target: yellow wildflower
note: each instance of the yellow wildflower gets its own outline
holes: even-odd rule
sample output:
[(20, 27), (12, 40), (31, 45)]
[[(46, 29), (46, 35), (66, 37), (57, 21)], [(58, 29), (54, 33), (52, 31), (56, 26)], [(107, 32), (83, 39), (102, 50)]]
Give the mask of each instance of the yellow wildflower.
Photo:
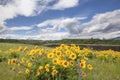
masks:
[(84, 72), (82, 72), (82, 77), (86, 77), (86, 73)]
[(19, 64), (18, 62), (18, 67), (21, 66), (20, 62)]
[(23, 57), (21, 61), (22, 61), (22, 63), (26, 62), (26, 59)]
[(25, 71), (26, 74), (29, 74), (30, 72), (31, 71), (27, 68)]
[(62, 55), (61, 51), (57, 51), (56, 54), (57, 57), (61, 57), (61, 53)]
[(81, 62), (80, 64), (80, 68), (85, 68), (86, 67), (86, 63), (85, 62)]
[(46, 72), (49, 72), (49, 68), (45, 68)]
[(37, 69), (36, 73), (38, 77), (41, 73), (39, 69)]
[(70, 60), (70, 65), (73, 66), (74, 65), (74, 61)]
[(69, 57), (70, 59), (75, 60), (76, 58), (77, 57), (75, 53), (71, 53)]
[(29, 62), (27, 65), (29, 66), (27, 67), (31, 67), (32, 65), (33, 64)]
[(39, 69), (42, 70), (43, 68), (43, 66), (39, 66)]
[(48, 53), (47, 56), (47, 58), (53, 58), (54, 56), (54, 54), (52, 53)]
[(93, 68), (91, 64), (88, 64), (87, 67), (89, 70), (92, 70)]
[(52, 76), (55, 76), (58, 72), (55, 68), (52, 72)]
[(89, 59), (87, 57), (83, 57), (85, 58), (83, 59), (87, 61)]
[(58, 64), (59, 63), (59, 59), (58, 58), (54, 58), (52, 61), (53, 64)]
[(64, 62), (63, 60), (63, 67), (65, 67), (65, 68), (69, 66), (69, 62), (65, 60)]
[(11, 64), (11, 60), (9, 58), (8, 60), (8, 64)]
[(52, 69), (55, 69), (57, 67), (53, 66), (52, 65)]
[(50, 64), (46, 64), (45, 67), (45, 68), (49, 68), (50, 66)]
[(12, 59), (11, 62), (12, 63), (14, 64), (18, 61), (16, 59)]

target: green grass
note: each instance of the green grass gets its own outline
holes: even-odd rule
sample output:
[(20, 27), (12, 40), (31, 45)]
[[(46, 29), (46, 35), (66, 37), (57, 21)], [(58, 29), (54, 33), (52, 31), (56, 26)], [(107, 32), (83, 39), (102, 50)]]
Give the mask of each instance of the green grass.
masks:
[[(0, 50), (6, 50), (11, 49), (9, 48), (16, 49), (20, 47), (18, 46), (26, 47), (27, 45), (28, 48), (32, 48), (36, 45), (25, 44), (13, 43), (0, 43)], [(40, 45), (39, 47), (44, 48), (50, 49), (52, 48), (45, 47)]]
[(120, 63), (119, 62), (115, 63), (111, 62), (103, 62), (99, 60), (95, 59), (91, 60), (90, 61), (90, 62), (93, 66), (93, 70), (88, 73), (84, 80), (120, 80), (120, 68), (119, 70), (120, 66)]
[[(115, 63), (111, 62), (104, 62), (97, 59), (92, 59), (88, 62), (91, 63), (93, 66), (93, 70), (86, 74), (88, 75), (83, 79), (86, 80), (120, 80), (120, 68), (119, 70), (120, 66), (120, 62)], [(25, 79), (24, 75), (19, 75), (14, 72), (15, 71), (10, 70), (10, 66), (8, 65), (7, 64), (5, 60), (4, 62), (0, 62), (0, 80), (25, 80)], [(0, 43), (0, 50), (7, 50), (11, 48), (18, 48), (20, 46), (29, 46), (27, 47), (32, 48), (35, 46), (31, 45), (21, 44), (5, 43)]]
[(9, 66), (8, 65), (6, 62), (1, 62), (0, 65), (0, 80), (25, 80), (24, 76), (23, 75), (19, 75), (14, 72), (15, 71), (10, 70), (11, 67)]
[[(0, 80), (25, 80), (24, 76), (23, 75), (19, 75), (14, 72), (15, 71), (10, 70), (11, 67), (9, 66), (8, 65), (6, 61), (2, 62), (0, 62)], [(26, 46), (30, 48), (33, 48), (35, 46), (31, 45), (26, 44), (28, 45), (24, 44), (20, 44), (12, 43), (0, 43), (0, 50), (4, 50), (3, 51), (7, 50), (11, 48), (16, 49), (20, 46)], [(8, 56), (5, 54), (0, 53), (0, 55), (4, 56)]]
[(15, 49), (19, 47), (20, 46), (25, 46), (23, 47), (28, 46), (30, 48), (34, 47), (33, 46), (33, 45), (26, 44), (22, 44), (12, 43), (0, 43), (0, 50), (7, 50), (11, 48)]

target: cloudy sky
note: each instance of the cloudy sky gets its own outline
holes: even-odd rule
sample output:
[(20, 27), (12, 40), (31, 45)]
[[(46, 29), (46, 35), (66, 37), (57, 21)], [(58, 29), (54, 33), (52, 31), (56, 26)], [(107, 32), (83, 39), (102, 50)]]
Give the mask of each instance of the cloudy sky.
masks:
[(97, 38), (101, 39), (106, 38), (104, 39), (109, 39), (117, 37), (120, 37), (120, 0), (0, 0), (0, 38), (9, 39), (26, 39), (53, 40), (57, 40), (65, 38)]

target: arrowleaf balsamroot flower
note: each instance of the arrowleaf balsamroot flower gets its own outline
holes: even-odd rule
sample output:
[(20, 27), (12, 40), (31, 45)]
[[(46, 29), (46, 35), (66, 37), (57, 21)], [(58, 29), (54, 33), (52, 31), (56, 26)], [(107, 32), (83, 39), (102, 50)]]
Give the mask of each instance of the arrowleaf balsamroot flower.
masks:
[(12, 60), (8, 59), (8, 65), (11, 64), (11, 61)]
[(55, 69), (53, 69), (52, 72), (52, 76), (54, 76), (59, 72)]
[(54, 64), (58, 64), (59, 62), (59, 58), (53, 58), (52, 63)]
[(30, 72), (31, 71), (27, 68), (25, 71), (26, 74), (29, 74)]
[(88, 64), (87, 67), (89, 70), (92, 70), (93, 68), (91, 64)]
[(11, 62), (12, 63), (14, 64), (18, 61), (16, 59), (12, 59)]
[(75, 53), (71, 53), (69, 57), (70, 59), (75, 60), (76, 58), (77, 57)]
[(69, 62), (65, 60), (66, 61), (63, 61), (62, 65), (63, 63), (63, 67), (67, 68), (69, 66)]
[(86, 67), (86, 63), (85, 62), (81, 62), (80, 64), (80, 68), (85, 68)]
[(84, 72), (82, 72), (82, 77), (86, 77), (86, 73)]
[(71, 66), (74, 66), (74, 61), (70, 60), (70, 62), (69, 62)]
[(22, 63), (26, 62), (26, 59), (24, 57), (21, 59)]
[(29, 62), (28, 65), (28, 67), (31, 67), (32, 65), (33, 64)]
[(38, 77), (41, 73), (40, 70), (41, 69), (37, 69), (36, 73)]
[[(61, 80), (65, 79), (67, 80), (71, 80), (74, 74), (76, 75), (74, 79), (78, 79), (79, 76), (75, 74), (79, 74), (77, 71), (79, 71), (82, 78), (85, 77), (87, 72), (82, 72), (85, 71), (92, 70), (93, 68), (91, 64), (89, 64), (87, 65), (88, 58), (87, 57), (89, 53), (92, 50), (84, 49), (80, 49), (80, 47), (73, 44), (70, 46), (64, 45), (66, 44), (60, 44), (62, 45), (53, 49), (44, 49), (38, 47), (38, 46), (31, 48), (33, 49), (26, 47), (22, 49), (24, 50), (19, 50), (20, 53), (26, 53), (23, 56), (25, 57), (19, 57), (11, 59), (8, 59), (8, 64), (14, 63), (13, 67), (16, 67), (11, 70), (14, 70), (14, 72), (18, 72), (18, 75), (19, 74), (24, 73), (22, 74), (28, 74), (24, 76), (27, 78), (25, 79), (28, 80), (28, 79), (31, 80), (37, 79), (42, 80), (59, 80), (57, 79)], [(16, 50), (12, 49), (11, 49), (12, 52)], [(17, 51), (16, 53), (18, 53)], [(93, 53), (92, 55), (94, 55)], [(17, 71), (21, 71), (19, 72)], [(69, 73), (70, 71), (70, 75)], [(19, 68), (16, 68), (17, 67)]]
[(48, 53), (47, 56), (47, 58), (53, 58), (54, 56), (54, 54), (52, 53)]
[(43, 68), (43, 66), (39, 66), (39, 69), (42, 70)]

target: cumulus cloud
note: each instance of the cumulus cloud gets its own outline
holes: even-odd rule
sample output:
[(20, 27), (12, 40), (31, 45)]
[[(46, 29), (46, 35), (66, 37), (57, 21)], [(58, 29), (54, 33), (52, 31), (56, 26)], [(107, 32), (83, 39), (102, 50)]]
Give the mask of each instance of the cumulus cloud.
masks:
[(46, 33), (40, 34), (36, 36), (34, 36), (34, 39), (49, 40), (59, 40), (64, 38), (68, 38), (69, 34), (66, 32), (55, 32), (51, 33)]
[[(93, 19), (89, 22), (82, 25), (85, 26), (86, 26), (85, 31), (86, 29), (89, 34), (90, 31), (91, 32), (98, 32), (99, 31), (104, 32), (108, 31), (107, 32), (119, 30), (120, 28), (120, 10), (114, 10), (116, 11), (108, 12), (104, 13), (95, 15), (94, 17), (93, 15)], [(87, 29), (88, 27), (90, 29), (87, 30)], [(90, 27), (87, 26), (92, 26)]]
[(4, 32), (6, 28), (4, 25), (4, 22), (0, 21), (0, 33)]
[[(31, 35), (22, 35), (21, 39), (32, 39), (49, 40), (54, 40), (66, 38), (95, 38), (104, 39), (102, 38), (110, 39), (115, 37), (119, 37), (120, 35), (120, 10), (118, 10), (120, 9), (109, 12), (98, 14), (94, 15), (92, 19), (89, 21), (85, 23), (81, 23), (80, 21), (86, 19), (86, 17), (81, 17), (65, 18), (61, 18), (57, 19), (47, 20), (36, 25), (34, 25), (41, 29), (39, 29), (39, 34), (30, 36)], [(8, 34), (10, 35), (6, 34), (8, 35), (0, 35), (1, 36), (5, 38), (20, 38), (20, 36), (18, 35)]]
[[(51, 7), (53, 9), (55, 6), (57, 10), (59, 10), (69, 8), (76, 6), (77, 6), (78, 2), (78, 0), (67, 0), (69, 1), (63, 0), (58, 0), (57, 3), (52, 4), (54, 5), (49, 5), (49, 3), (52, 3), (56, 1), (57, 0), (0, 0), (0, 32), (3, 32), (6, 28), (7, 30), (7, 26), (4, 24), (6, 24), (6, 20), (15, 18), (16, 17), (19, 15), (26, 16), (26, 17), (33, 16), (39, 14), (44, 11), (49, 10), (50, 10)], [(64, 3), (66, 5), (61, 5)]]
[[(113, 35), (117, 36), (115, 34), (111, 34), (111, 33), (115, 33), (118, 34), (115, 32), (119, 32), (120, 28), (120, 10), (118, 10), (120, 9), (109, 12), (98, 14), (97, 14), (94, 16), (93, 16), (92, 20), (86, 23), (84, 23), (81, 25), (82, 27), (81, 33), (84, 34), (85, 33), (89, 33), (87, 34), (92, 33), (96, 33), (92, 35), (97, 35), (101, 34), (102, 36), (101, 35), (102, 39), (104, 37), (111, 38), (112, 35), (113, 38), (115, 36)], [(107, 34), (111, 35), (111, 36), (107, 37), (109, 36)], [(98, 33), (100, 34), (95, 34)], [(103, 34), (105, 35), (102, 35)]]
[(15, 3), (15, 5), (18, 5), (16, 11), (17, 9), (17, 13), (21, 15), (27, 16), (31, 16), (34, 15), (37, 7), (37, 0), (16, 0)]
[[(80, 24), (79, 20), (85, 19), (87, 17), (76, 17), (72, 18), (63, 18), (48, 20), (38, 24), (37, 26), (41, 28), (42, 27), (47, 27), (49, 28), (41, 29), (41, 30), (45, 32), (54, 31), (60, 31), (61, 29), (65, 29), (64, 30), (69, 32), (71, 34), (78, 34), (79, 33), (78, 29)], [(51, 28), (50, 29), (50, 27), (51, 27)]]
[(30, 16), (34, 15), (37, 5), (37, 0), (9, 0), (11, 1), (7, 0), (2, 0), (0, 3), (0, 28), (3, 28), (1, 29), (0, 30), (0, 32), (3, 32), (6, 28), (7, 30), (7, 26), (5, 24), (7, 23), (5, 22), (7, 19), (11, 19), (18, 16), (18, 15), (22, 15), (27, 17)]
[(6, 1), (6, 5), (1, 4), (0, 6), (0, 10), (1, 14), (0, 17), (2, 17), (2, 20), (9, 19), (13, 18), (19, 15), (27, 16), (31, 16), (35, 14), (34, 13), (37, 7), (37, 0), (10, 0), (13, 2), (8, 1), (7, 3)]
[[(56, 0), (9, 0), (11, 1), (7, 0), (2, 0), (0, 3), (0, 13), (1, 13), (0, 17), (0, 21), (4, 21), (4, 20), (13, 18), (19, 15), (28, 16), (32, 16), (36, 14), (37, 12), (41, 12), (47, 9), (48, 11), (48, 7), (58, 5), (62, 5), (57, 9), (63, 9), (73, 7), (77, 5), (78, 4), (78, 0), (66, 0), (68, 1), (64, 0), (59, 0), (58, 3), (56, 3), (52, 5), (49, 6), (48, 4)], [(65, 5), (62, 4), (64, 3)]]
[(68, 38), (69, 34), (65, 32), (64, 33), (62, 32), (57, 32), (53, 33), (50, 34), (48, 33), (44, 34), (32, 35), (25, 35), (11, 34), (7, 34), (1, 35), (0, 33), (0, 38), (9, 39), (26, 39), (39, 40), (59, 40), (64, 38)]
[(0, 33), (4, 33), (2, 32), (6, 31), (6, 27), (2, 26), (0, 26)]
[[(92, 38), (90, 37), (95, 38), (100, 38), (100, 39), (104, 38), (108, 39), (112, 38), (117, 37), (120, 35), (120, 10), (118, 9), (119, 10), (115, 10), (110, 12), (102, 13), (94, 15), (92, 19), (89, 21), (85, 23), (80, 23), (81, 18), (80, 20), (80, 18), (76, 17), (72, 18), (63, 18), (48, 20), (41, 23), (37, 25), (39, 28), (44, 27), (46, 28), (44, 30), (44, 28), (42, 30), (41, 28), (41, 33), (52, 32), (50, 33), (58, 31), (62, 29), (66, 31), (64, 32), (68, 32), (70, 36), (68, 37), (71, 38)], [(81, 19), (87, 19), (85, 17)], [(49, 27), (47, 28), (45, 27)]]
[[(97, 14), (93, 16), (93, 18), (89, 21), (85, 23), (81, 23), (81, 19), (82, 20), (86, 19), (86, 17), (82, 17), (64, 18), (64, 17), (62, 18), (47, 20), (31, 27), (32, 26), (13, 26), (10, 28), (6, 26), (6, 20), (15, 18), (16, 17), (19, 15), (28, 17), (37, 15), (44, 11), (51, 10), (63, 10), (65, 9), (74, 7), (78, 5), (79, 4), (79, 0), (1, 0), (0, 3), (0, 36), (2, 38), (18, 38), (27, 39), (39, 39), (46, 40), (53, 39), (72, 38), (92, 38), (90, 37), (97, 38), (106, 38), (108, 39), (120, 36), (120, 9), (108, 12), (102, 13)], [(26, 35), (11, 34), (5, 33), (7, 34), (1, 34), (2, 33), (6, 31), (7, 29), (7, 31), (29, 30), (28, 33), (26, 31)], [(39, 29), (40, 30), (37, 30), (39, 34), (30, 36), (29, 33), (34, 32), (32, 31), (36, 32), (36, 30), (33, 30), (36, 25)], [(87, 1), (89, 0), (85, 0)]]
[(47, 0), (41, 0), (43, 1), (39, 0), (1, 0), (0, 3), (0, 31), (1, 33), (4, 32), (4, 31), (9, 29), (10, 30), (22, 30), (23, 29), (24, 30), (29, 28), (25, 28), (23, 24), (23, 27), (14, 27), (13, 25), (13, 28), (8, 28), (6, 25), (6, 20), (15, 18), (16, 17), (19, 15), (26, 16), (27, 17), (37, 15), (38, 12), (42, 11), (42, 10), (38, 8), (43, 7), (39, 4), (38, 3), (44, 4), (42, 5), (46, 5), (50, 0), (49, 1)]
[(58, 0), (58, 2), (51, 7), (49, 8), (56, 10), (62, 10), (68, 8), (74, 7), (78, 5), (79, 1), (80, 0)]
[(17, 27), (15, 27), (7, 28), (12, 31), (23, 30), (29, 30), (33, 29), (33, 27), (23, 26), (19, 27), (21, 26)]

